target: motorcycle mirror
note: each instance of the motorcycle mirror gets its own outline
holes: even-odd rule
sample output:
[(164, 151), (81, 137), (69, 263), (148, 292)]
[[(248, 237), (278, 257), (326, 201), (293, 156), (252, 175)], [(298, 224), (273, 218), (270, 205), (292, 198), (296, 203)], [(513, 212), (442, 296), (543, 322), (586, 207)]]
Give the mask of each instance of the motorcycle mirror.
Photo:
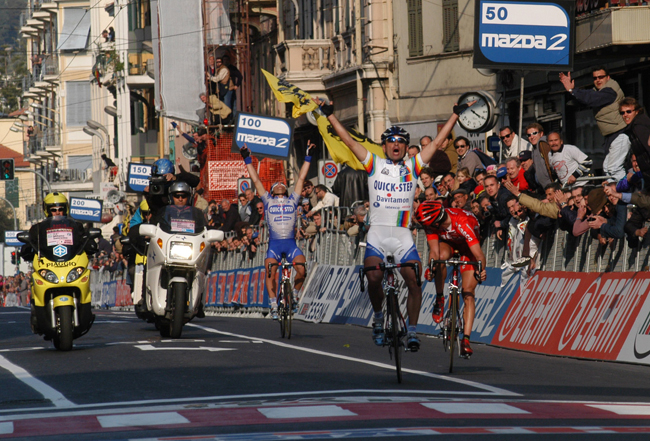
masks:
[(141, 236), (145, 236), (154, 237), (156, 232), (157, 226), (149, 224), (141, 224), (139, 230), (139, 232)]
[(207, 233), (207, 241), (210, 243), (218, 242), (219, 241), (223, 241), (224, 237), (224, 232), (219, 230), (208, 230)]
[(89, 230), (89, 234), (88, 236), (93, 239), (99, 238), (102, 234), (101, 230), (97, 228), (92, 228)]
[(130, 238), (126, 237), (122, 237), (121, 236), (120, 241), (123, 245), (126, 244), (130, 244), (131, 242)]
[(17, 236), (16, 236), (18, 240), (24, 243), (29, 243), (29, 233), (25, 231), (18, 233)]

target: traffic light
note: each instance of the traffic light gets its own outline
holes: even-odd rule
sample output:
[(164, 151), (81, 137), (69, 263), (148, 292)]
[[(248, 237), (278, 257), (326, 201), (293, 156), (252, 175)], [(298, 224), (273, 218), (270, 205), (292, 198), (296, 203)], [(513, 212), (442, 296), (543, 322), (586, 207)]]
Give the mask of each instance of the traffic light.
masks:
[(9, 158), (7, 159), (1, 159), (0, 161), (1, 165), (1, 169), (0, 180), (14, 180), (14, 159)]
[(11, 264), (17, 264), (17, 253), (15, 252), (11, 252)]

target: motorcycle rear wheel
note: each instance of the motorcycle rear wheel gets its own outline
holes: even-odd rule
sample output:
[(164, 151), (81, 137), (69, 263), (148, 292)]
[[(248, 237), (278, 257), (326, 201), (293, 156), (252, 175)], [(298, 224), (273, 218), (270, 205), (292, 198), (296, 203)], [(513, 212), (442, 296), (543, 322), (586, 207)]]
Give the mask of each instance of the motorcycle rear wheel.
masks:
[(186, 294), (186, 285), (183, 283), (173, 283), (172, 288), (174, 303), (172, 310), (172, 318), (170, 326), (170, 337), (175, 339), (180, 338), (184, 323), (185, 308), (187, 303)]
[(73, 322), (73, 306), (61, 306), (55, 309), (56, 323), (56, 332), (54, 336), (53, 341), (55, 348), (62, 351), (69, 351), (72, 349), (73, 335), (73, 331), (74, 327)]

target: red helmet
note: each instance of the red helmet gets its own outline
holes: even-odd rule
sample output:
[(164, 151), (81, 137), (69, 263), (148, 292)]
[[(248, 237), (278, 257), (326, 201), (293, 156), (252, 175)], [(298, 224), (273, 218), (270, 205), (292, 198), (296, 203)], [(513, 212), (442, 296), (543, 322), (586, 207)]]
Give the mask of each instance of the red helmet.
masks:
[(424, 226), (430, 226), (439, 222), (443, 219), (445, 212), (442, 202), (438, 200), (431, 201), (423, 201), (419, 206), (415, 214), (416, 220)]

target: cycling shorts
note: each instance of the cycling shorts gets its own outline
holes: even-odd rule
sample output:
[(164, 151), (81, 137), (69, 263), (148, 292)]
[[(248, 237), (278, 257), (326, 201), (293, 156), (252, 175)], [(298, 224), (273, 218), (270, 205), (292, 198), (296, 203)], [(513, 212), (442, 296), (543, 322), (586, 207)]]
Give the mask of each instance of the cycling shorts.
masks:
[[(442, 244), (444, 243), (452, 248), (452, 258), (454, 249), (459, 252), (461, 260), (467, 262), (473, 261), (477, 261), (469, 247), (465, 242), (460, 244), (448, 241), (441, 240), (440, 243)], [(479, 268), (472, 265), (461, 265), (460, 270), (461, 274), (468, 271), (474, 272)]]
[(303, 254), (297, 245), (295, 239), (278, 239), (274, 240), (270, 240), (268, 249), (265, 257), (274, 259), (278, 262), (280, 262), (282, 258), (282, 254), (285, 254), (287, 262), (292, 263), (297, 256), (302, 256)]
[(373, 256), (379, 257), (386, 262), (386, 255), (393, 255), (395, 263), (403, 263), (414, 260), (420, 262), (420, 257), (413, 241), (413, 237), (411, 232), (408, 228), (400, 227), (377, 225), (371, 225), (367, 235), (367, 245), (364, 259)]

